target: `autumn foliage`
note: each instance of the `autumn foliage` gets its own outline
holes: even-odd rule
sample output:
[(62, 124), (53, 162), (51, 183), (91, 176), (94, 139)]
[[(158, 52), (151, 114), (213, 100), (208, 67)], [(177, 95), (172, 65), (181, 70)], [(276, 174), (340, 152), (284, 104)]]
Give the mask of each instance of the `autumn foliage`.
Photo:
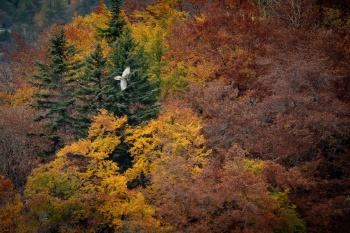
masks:
[[(102, 2), (92, 12), (84, 16), (75, 14), (71, 23), (53, 26), (39, 34), (37, 41), (29, 44), (16, 34), (17, 47), (0, 62), (0, 232), (274, 232), (278, 233), (317, 232), (347, 232), (350, 227), (350, 151), (350, 101), (348, 88), (350, 77), (350, 21), (349, 6), (341, 1), (299, 0), (253, 0), (249, 1), (203, 0), (158, 0), (152, 1), (112, 0), (110, 9)], [(73, 123), (60, 150), (48, 157), (41, 157), (39, 152), (52, 146), (45, 138), (30, 137), (27, 132), (38, 131), (48, 133), (45, 124), (34, 120), (49, 110), (31, 108), (41, 90), (30, 86), (41, 67), (46, 67), (59, 59), (44, 48), (55, 47), (46, 40), (57, 35), (57, 29), (61, 29), (66, 48), (76, 48), (74, 55), (67, 54), (63, 63), (67, 67), (58, 77), (71, 76), (69, 87), (73, 90), (68, 111)], [(127, 90), (122, 91), (114, 79), (126, 66), (132, 66)], [(51, 85), (48, 79), (51, 70), (46, 68), (41, 79)], [(71, 1), (73, 6), (80, 6), (85, 1)], [(68, 97), (68, 92), (62, 92), (61, 99)], [(53, 92), (47, 89), (44, 97)], [(63, 105), (56, 112), (63, 112)], [(73, 131), (81, 131), (78, 137)]]
[(89, 231), (93, 232), (102, 231), (132, 231), (147, 232), (158, 227), (157, 220), (152, 217), (154, 211), (152, 207), (146, 203), (145, 199), (141, 193), (133, 190), (128, 190), (126, 177), (119, 173), (118, 163), (105, 159), (120, 142), (120, 138), (113, 133), (125, 124), (126, 118), (116, 118), (103, 109), (100, 114), (95, 117), (89, 131), (88, 138), (74, 143), (59, 151), (55, 160), (34, 170), (28, 181), (24, 194), (29, 211), (22, 214), (23, 220), (18, 224), (22, 232), (33, 232), (41, 230), (61, 232), (65, 231), (76, 232)]

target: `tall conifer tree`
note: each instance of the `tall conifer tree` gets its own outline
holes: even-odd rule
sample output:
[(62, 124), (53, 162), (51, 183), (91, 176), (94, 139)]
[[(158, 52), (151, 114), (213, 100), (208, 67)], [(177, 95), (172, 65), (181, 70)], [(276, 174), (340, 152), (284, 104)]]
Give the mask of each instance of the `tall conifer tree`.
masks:
[[(156, 116), (159, 109), (158, 101), (159, 93), (159, 80), (150, 80), (150, 76), (147, 72), (150, 68), (143, 48), (138, 45), (132, 36), (129, 28), (125, 26), (125, 22), (121, 16), (121, 12), (122, 0), (111, 0), (111, 7), (112, 17), (106, 29), (99, 29), (102, 37), (106, 39), (112, 48), (109, 59), (110, 61), (110, 75), (105, 89), (106, 99), (104, 108), (118, 116), (128, 115), (128, 123), (131, 125), (139, 125), (144, 123)], [(119, 81), (114, 80), (114, 76), (121, 75), (126, 67), (131, 67), (131, 73), (128, 80), (128, 85), (125, 90), (121, 90)]]
[(74, 103), (73, 92), (73, 85), (75, 73), (74, 71), (78, 69), (79, 62), (71, 62), (70, 58), (74, 56), (75, 51), (74, 47), (68, 46), (65, 37), (65, 32), (62, 28), (50, 38), (51, 45), (47, 48), (48, 52), (49, 63), (38, 63), (38, 71), (31, 83), (38, 90), (34, 94), (34, 102), (31, 106), (44, 112), (35, 120), (44, 122), (49, 134), (41, 133), (34, 133), (37, 135), (45, 137), (53, 141), (53, 145), (50, 151), (46, 151), (51, 154), (64, 145), (67, 139), (71, 137), (73, 132), (71, 127), (73, 122), (72, 109)]
[(91, 123), (91, 117), (97, 114), (99, 109), (106, 108), (106, 97), (105, 92), (108, 86), (106, 72), (107, 59), (104, 57), (102, 49), (101, 44), (97, 44), (96, 49), (86, 59), (85, 65), (82, 74), (78, 79), (78, 83), (75, 94), (77, 101), (76, 109), (79, 113), (76, 121), (75, 126), (77, 133), (79, 137), (87, 137), (88, 128)]
[(128, 116), (128, 123), (131, 125), (139, 125), (144, 123), (156, 116), (159, 108), (158, 102), (159, 90), (159, 82), (150, 80), (150, 75), (147, 73), (148, 65), (143, 48), (138, 47), (134, 39), (133, 39), (129, 28), (125, 28), (123, 32), (114, 45), (111, 55), (111, 74), (116, 75), (120, 75), (126, 67), (131, 67), (131, 73), (128, 80), (128, 85), (125, 90), (121, 90), (119, 81), (114, 80), (112, 77), (109, 79), (111, 88), (107, 91), (108, 102), (107, 109), (115, 114), (119, 116), (126, 115)]

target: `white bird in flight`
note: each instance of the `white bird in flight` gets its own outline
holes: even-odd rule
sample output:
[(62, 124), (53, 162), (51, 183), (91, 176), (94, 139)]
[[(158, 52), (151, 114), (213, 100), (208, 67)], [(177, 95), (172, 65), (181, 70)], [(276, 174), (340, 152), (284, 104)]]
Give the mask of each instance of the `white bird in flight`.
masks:
[(120, 81), (121, 90), (122, 90), (126, 89), (127, 85), (127, 80), (129, 76), (130, 72), (130, 67), (128, 67), (123, 71), (122, 76), (117, 76), (113, 79), (117, 80), (121, 80)]

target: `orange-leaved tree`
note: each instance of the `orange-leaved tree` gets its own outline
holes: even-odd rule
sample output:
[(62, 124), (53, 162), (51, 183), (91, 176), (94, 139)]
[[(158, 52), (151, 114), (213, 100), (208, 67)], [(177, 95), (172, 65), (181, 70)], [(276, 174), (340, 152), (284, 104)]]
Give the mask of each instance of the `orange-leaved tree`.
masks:
[(20, 211), (22, 210), (24, 206), (21, 200), (21, 196), (20, 195), (15, 193), (14, 188), (14, 186), (10, 179), (6, 177), (2, 176), (0, 176), (0, 231), (3, 232), (14, 232), (14, 230), (17, 224), (18, 216), (20, 215)]
[(254, 66), (254, 57), (256, 50), (260, 49), (260, 44), (265, 32), (258, 27), (265, 21), (259, 19), (259, 9), (249, 1), (202, 1), (202, 9), (195, 15), (187, 20), (183, 25), (173, 28), (171, 35), (169, 50), (166, 56), (171, 57), (173, 63), (168, 65), (176, 70), (177, 64), (182, 61), (187, 74), (186, 75), (190, 82), (202, 83), (204, 85), (213, 80), (219, 79), (223, 79), (228, 83), (234, 83), (240, 91), (244, 92), (251, 84), (255, 75)]
[(108, 53), (109, 49), (106, 41), (99, 36), (99, 28), (107, 28), (106, 24), (111, 17), (111, 13), (104, 4), (102, 4), (95, 8), (93, 12), (83, 17), (84, 16), (74, 15), (73, 22), (65, 25), (66, 34), (67, 42), (74, 45), (79, 52), (74, 59), (77, 60), (82, 60), (82, 58), (87, 57), (95, 48), (99, 41), (104, 49), (105, 56)]

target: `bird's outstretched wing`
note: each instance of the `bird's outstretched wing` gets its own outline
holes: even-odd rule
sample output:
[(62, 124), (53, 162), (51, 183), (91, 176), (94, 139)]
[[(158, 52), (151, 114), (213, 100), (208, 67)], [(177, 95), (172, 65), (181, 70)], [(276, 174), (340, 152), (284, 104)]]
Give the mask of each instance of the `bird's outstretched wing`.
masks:
[(122, 91), (126, 89), (127, 85), (127, 79), (122, 79), (120, 83), (120, 86)]
[(128, 77), (130, 73), (130, 67), (127, 67), (124, 71), (122, 75), (122, 78), (128, 78)]
[(121, 76), (117, 76), (113, 78), (116, 80), (121, 80), (123, 78)]

